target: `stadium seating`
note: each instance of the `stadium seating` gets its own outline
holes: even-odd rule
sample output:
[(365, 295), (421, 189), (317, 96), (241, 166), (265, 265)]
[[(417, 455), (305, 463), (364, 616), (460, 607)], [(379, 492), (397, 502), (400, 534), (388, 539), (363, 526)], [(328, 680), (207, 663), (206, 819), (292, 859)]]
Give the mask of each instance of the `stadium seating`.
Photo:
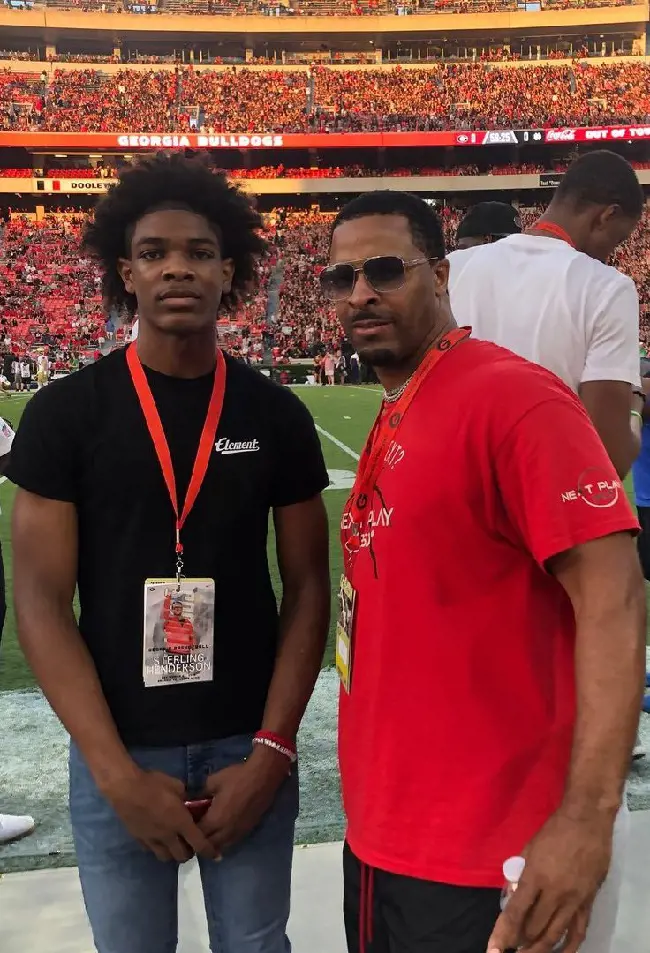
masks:
[[(66, 370), (77, 356), (97, 347), (108, 333), (102, 308), (99, 275), (93, 263), (79, 253), (78, 243), (83, 215), (79, 213), (48, 214), (40, 224), (16, 216), (3, 229), (4, 260), (0, 264), (1, 338), (10, 338), (12, 352), (22, 354), (40, 345), (49, 345), (56, 370)], [(257, 361), (270, 348), (274, 362), (307, 356), (339, 345), (340, 333), (333, 311), (319, 292), (318, 275), (326, 261), (328, 234), (332, 213), (278, 209), (265, 217), (271, 252), (260, 268), (260, 288), (253, 300), (219, 322), (222, 344), (233, 353)], [(617, 254), (616, 265), (636, 281), (641, 301), (641, 341), (650, 343), (650, 215), (647, 211), (642, 224)], [(463, 212), (445, 207), (441, 212), (448, 247), (453, 247), (454, 235)], [(539, 206), (521, 210), (524, 226), (531, 224), (543, 208)], [(118, 343), (125, 338), (121, 327), (114, 334)]]
[[(270, 0), (40, 0), (39, 5), (64, 10), (87, 12), (128, 12), (136, 14), (176, 14), (236, 16), (255, 14), (274, 16), (353, 16), (386, 14), (411, 15), (441, 12), (484, 13), (518, 10), (517, 0), (300, 0), (296, 3), (283, 0), (274, 3)], [(625, 5), (632, 0), (541, 0), (541, 8), (568, 9)], [(32, 9), (35, 0), (22, 0), (22, 9)], [(9, 0), (3, 2), (9, 6)]]
[[(232, 169), (225, 170), (232, 179), (322, 179), (346, 177), (356, 178), (386, 176), (390, 177), (431, 176), (510, 175), (537, 174), (547, 171), (563, 171), (563, 167), (554, 162), (550, 168), (542, 164), (525, 163), (520, 165), (491, 166), (482, 170), (477, 165), (465, 164), (441, 168), (431, 167), (385, 168), (369, 169), (359, 165), (330, 167), (305, 167), (291, 168), (282, 165)], [(53, 178), (70, 178), (74, 179), (89, 178), (111, 178), (117, 174), (116, 170), (103, 166), (99, 168), (68, 168), (47, 170), (46, 175)], [(19, 178), (31, 177), (34, 173), (33, 169), (0, 168), (0, 177)], [(646, 168), (650, 163), (632, 163), (635, 167)]]
[(204, 130), (218, 132), (390, 131), (549, 126), (645, 122), (650, 112), (650, 67), (641, 61), (602, 65), (538, 66), (498, 69), (487, 64), (434, 66), (424, 69), (335, 70), (317, 66), (310, 75), (298, 70), (215, 70), (142, 71), (125, 69), (109, 76), (93, 69), (56, 71), (47, 87), (36, 73), (0, 73), (0, 129), (67, 131), (188, 131), (196, 122)]

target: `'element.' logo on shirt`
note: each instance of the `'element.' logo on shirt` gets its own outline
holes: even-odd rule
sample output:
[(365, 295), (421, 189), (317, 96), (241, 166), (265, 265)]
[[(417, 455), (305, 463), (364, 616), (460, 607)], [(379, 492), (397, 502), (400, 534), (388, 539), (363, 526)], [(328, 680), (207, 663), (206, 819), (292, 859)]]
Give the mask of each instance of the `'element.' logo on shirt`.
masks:
[(576, 489), (562, 492), (561, 499), (563, 503), (579, 500), (594, 508), (610, 508), (618, 502), (621, 484), (616, 478), (612, 480), (607, 472), (595, 467), (584, 471), (578, 479)]
[(215, 452), (226, 455), (255, 452), (260, 450), (260, 445), (257, 438), (247, 441), (233, 441), (228, 438), (219, 438), (215, 444)]

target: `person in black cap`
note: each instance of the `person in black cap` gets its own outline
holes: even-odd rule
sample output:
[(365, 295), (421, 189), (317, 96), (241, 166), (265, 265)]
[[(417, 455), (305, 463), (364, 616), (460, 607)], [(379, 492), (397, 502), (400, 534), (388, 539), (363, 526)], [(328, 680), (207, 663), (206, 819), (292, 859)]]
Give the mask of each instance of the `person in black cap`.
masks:
[(456, 234), (456, 250), (446, 255), (450, 266), (449, 289), (460, 281), (460, 274), (471, 258), (475, 249), (522, 232), (521, 221), (517, 210), (507, 203), (489, 201), (476, 204), (465, 214), (458, 227)]
[(490, 201), (479, 203), (472, 207), (463, 218), (457, 230), (456, 237), (457, 251), (463, 251), (478, 245), (484, 245), (513, 234), (521, 233), (521, 220), (517, 210), (507, 203)]

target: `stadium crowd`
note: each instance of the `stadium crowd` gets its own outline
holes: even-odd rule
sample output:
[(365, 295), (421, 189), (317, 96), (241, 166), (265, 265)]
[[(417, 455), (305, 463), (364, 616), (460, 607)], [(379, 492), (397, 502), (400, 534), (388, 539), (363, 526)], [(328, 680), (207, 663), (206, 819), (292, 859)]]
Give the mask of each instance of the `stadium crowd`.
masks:
[[(115, 313), (107, 317), (103, 312), (99, 276), (93, 262), (77, 253), (83, 214), (70, 211), (46, 215), (40, 223), (16, 214), (2, 229), (4, 259), (0, 264), (0, 350), (5, 361), (36, 360), (39, 354), (48, 352), (53, 372), (68, 371), (113, 344), (123, 342), (129, 333)], [(341, 343), (340, 331), (331, 308), (321, 295), (317, 278), (326, 260), (329, 227), (333, 214), (316, 210), (296, 211), (279, 208), (265, 217), (270, 252), (260, 266), (260, 285), (255, 297), (233, 314), (220, 318), (219, 325), (223, 345), (243, 360), (254, 363), (270, 356), (275, 363), (318, 355), (336, 355)], [(650, 216), (648, 212), (630, 240), (618, 249), (615, 265), (636, 281), (641, 301), (641, 341), (650, 346)], [(448, 247), (453, 249), (455, 234), (463, 212), (446, 206), (441, 210)], [(521, 209), (524, 228), (531, 224), (542, 210), (542, 205)]]
[[(567, 170), (567, 162), (551, 161), (547, 163), (513, 163), (487, 166), (482, 168), (475, 164), (460, 164), (443, 167), (423, 166), (368, 168), (358, 164), (346, 166), (287, 167), (283, 165), (219, 170), (215, 167), (215, 171), (224, 171), (234, 180), (299, 179), (314, 179), (378, 177), (401, 178), (414, 176), (431, 177), (454, 177), (487, 175), (498, 176), (539, 174), (544, 173), (561, 173)], [(27, 178), (44, 175), (56, 179), (114, 179), (119, 170), (105, 163), (94, 167), (50, 169), (45, 171), (27, 168), (0, 168), (0, 178)], [(650, 170), (650, 161), (633, 161), (629, 165), (638, 170)]]
[(9, 130), (92, 131), (147, 131), (278, 132), (392, 131), (551, 126), (647, 122), (650, 116), (650, 67), (639, 61), (596, 66), (587, 64), (494, 68), (487, 64), (439, 65), (424, 69), (335, 70), (317, 66), (309, 72), (297, 70), (266, 70), (258, 72), (245, 69), (152, 71), (121, 70), (110, 77), (92, 69), (56, 71), (48, 81), (47, 74), (0, 73), (0, 129)]
[[(243, 48), (239, 53), (234, 48), (229, 55), (217, 55), (207, 47), (194, 50), (193, 63), (186, 51), (174, 50), (164, 54), (145, 53), (135, 49), (122, 48), (120, 54), (72, 52), (61, 49), (45, 54), (44, 49), (14, 50), (0, 50), (0, 61), (93, 64), (113, 64), (127, 67), (136, 64), (187, 66), (191, 65), (199, 68), (221, 65), (311, 66), (320, 65), (377, 65), (377, 53), (375, 49), (350, 51), (274, 49), (272, 54), (247, 58)], [(533, 45), (525, 41), (508, 47), (490, 45), (481, 47), (462, 45), (457, 41), (442, 40), (434, 46), (406, 45), (402, 43), (396, 48), (386, 47), (382, 54), (385, 65), (451, 62), (494, 63), (565, 59), (575, 62), (595, 56), (602, 57), (602, 43), (595, 39), (578, 47), (560, 38)], [(643, 48), (633, 47), (622, 37), (619, 46), (607, 46), (607, 58), (622, 56), (643, 56)]]
[[(530, 163), (493, 165), (482, 169), (477, 164), (462, 164), (445, 167), (427, 167), (367, 168), (361, 165), (321, 167), (305, 167), (265, 166), (224, 170), (233, 179), (263, 180), (268, 179), (323, 179), (347, 177), (354, 178), (369, 177), (450, 176), (503, 175), (539, 174), (546, 171), (555, 172), (565, 171), (566, 164), (554, 162), (548, 164)], [(113, 178), (118, 174), (116, 169), (106, 164), (95, 167), (49, 169), (44, 173), (47, 177), (65, 179), (100, 178)], [(35, 170), (28, 168), (0, 168), (0, 178), (29, 178), (35, 174)], [(647, 168), (650, 163), (632, 162), (634, 168)]]
[[(58, 9), (97, 13), (169, 14), (238, 16), (255, 14), (280, 17), (337, 15), (353, 16), (391, 14), (404, 15), (439, 12), (448, 13), (454, 12), (475, 13), (512, 11), (517, 10), (517, 0), (301, 0), (297, 3), (281, 0), (275, 3), (268, 0), (40, 0), (40, 5)], [(541, 0), (541, 8), (578, 8), (627, 5), (634, 0)], [(32, 9), (35, 0), (3, 0), (3, 4), (14, 9)]]
[(83, 355), (91, 356), (116, 329), (103, 316), (99, 277), (90, 261), (78, 255), (78, 237), (83, 216), (77, 212), (47, 216), (44, 222), (38, 223), (16, 216), (2, 228), (3, 259), (0, 263), (0, 339), (5, 366), (7, 357), (34, 360), (39, 353), (48, 352), (53, 372), (72, 370)]

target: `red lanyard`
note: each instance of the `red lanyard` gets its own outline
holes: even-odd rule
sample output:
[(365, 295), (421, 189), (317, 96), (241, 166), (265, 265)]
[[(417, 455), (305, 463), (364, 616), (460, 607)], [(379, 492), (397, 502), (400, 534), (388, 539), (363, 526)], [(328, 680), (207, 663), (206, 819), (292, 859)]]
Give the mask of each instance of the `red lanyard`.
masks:
[(180, 557), (183, 552), (180, 533), (199, 493), (207, 471), (223, 407), (226, 377), (226, 365), (222, 350), (217, 349), (214, 382), (206, 417), (201, 435), (190, 481), (181, 514), (179, 510), (176, 481), (169, 447), (157, 407), (134, 343), (127, 348), (127, 364), (156, 453), (167, 488), (176, 519), (177, 576), (179, 580), (183, 564)]
[(575, 249), (575, 244), (565, 229), (555, 223), (543, 220), (539, 220), (528, 230), (528, 234), (546, 233), (548, 235), (563, 241)]
[(357, 543), (356, 547), (346, 548), (348, 552), (353, 552), (360, 547), (360, 530), (364, 511), (372, 497), (377, 479), (384, 465), (387, 450), (394, 440), (406, 413), (421, 386), (434, 368), (451, 349), (471, 335), (470, 328), (455, 328), (442, 337), (435, 346), (430, 349), (412, 377), (400, 398), (392, 406), (383, 403), (363, 450), (351, 495), (348, 501), (348, 511), (352, 520), (352, 537), (356, 537)]

